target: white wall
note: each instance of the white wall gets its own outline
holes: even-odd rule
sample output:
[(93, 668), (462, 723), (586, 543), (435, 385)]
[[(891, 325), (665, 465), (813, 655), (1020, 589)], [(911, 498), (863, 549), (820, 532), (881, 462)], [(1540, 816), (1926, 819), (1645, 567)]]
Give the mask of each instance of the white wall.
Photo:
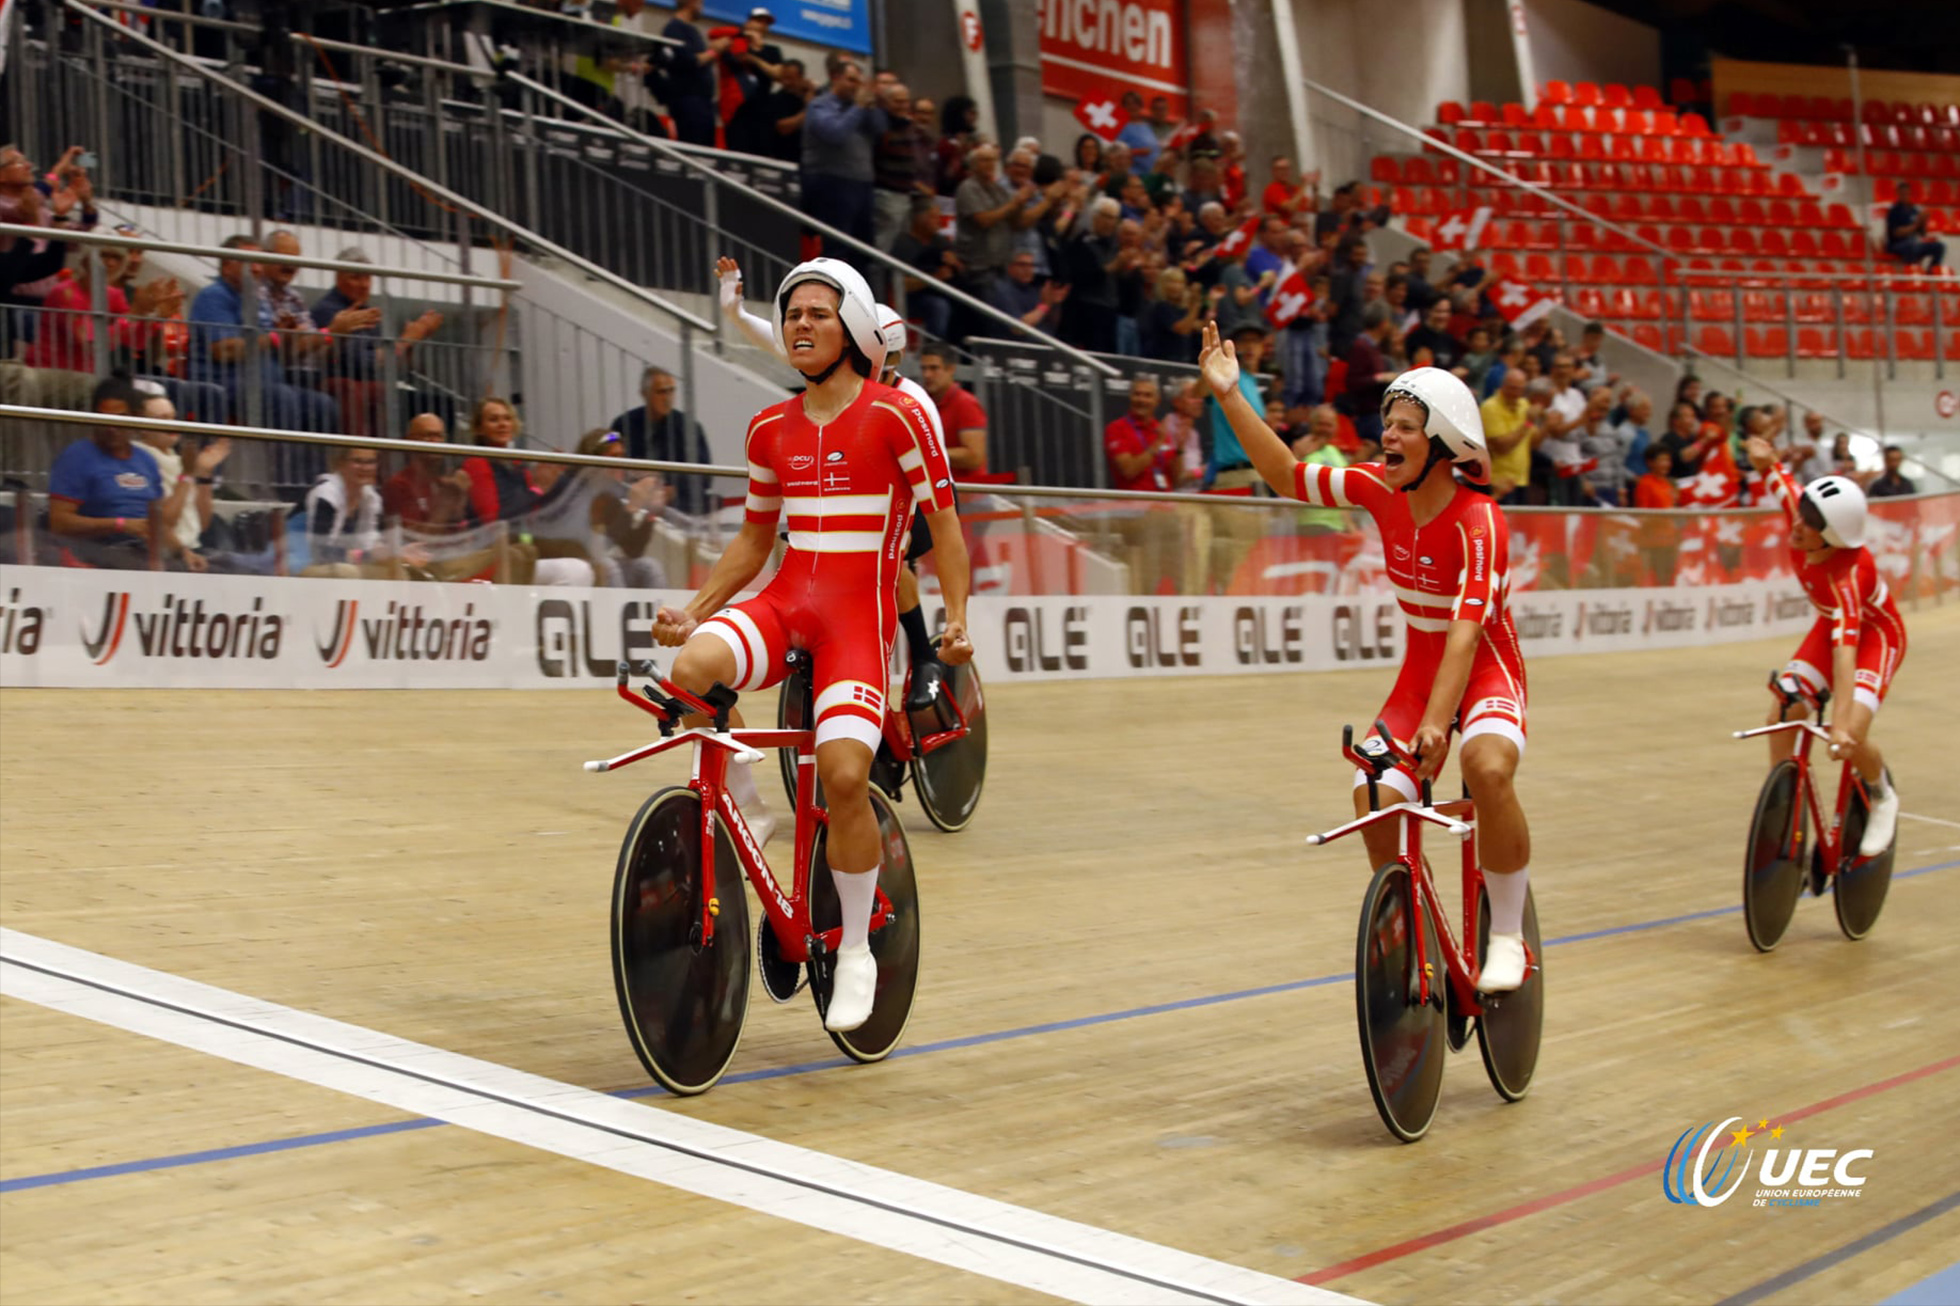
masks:
[(1536, 79), (1541, 86), (1549, 80), (1608, 82), (1651, 85), (1661, 89), (1661, 47), (1659, 30), (1580, 0), (1525, 0), (1530, 44)]
[[(1469, 67), (1464, 0), (1404, 0), (1389, 8), (1373, 0), (1292, 0), (1304, 75), (1418, 128), (1432, 122), (1438, 101), (1469, 99)], [(1311, 91), (1306, 102), (1315, 145), (1309, 152), (1330, 184), (1366, 176), (1367, 159), (1375, 152), (1412, 152), (1415, 147), (1410, 138), (1356, 114)]]

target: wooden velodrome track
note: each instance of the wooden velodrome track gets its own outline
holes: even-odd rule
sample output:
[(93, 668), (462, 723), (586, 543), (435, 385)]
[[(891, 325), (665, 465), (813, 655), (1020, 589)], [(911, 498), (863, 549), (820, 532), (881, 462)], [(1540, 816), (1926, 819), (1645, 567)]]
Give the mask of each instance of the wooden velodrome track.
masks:
[[(1531, 748), (1522, 772), (1548, 960), (1546, 1043), (1532, 1096), (1501, 1105), (1472, 1050), (1452, 1059), (1436, 1128), (1417, 1146), (1394, 1143), (1375, 1118), (1358, 1060), (1349, 972), (1364, 874), (1358, 849), (1306, 850), (1301, 836), (1345, 818), (1347, 771), (1334, 755), (1339, 726), (1373, 711), (1389, 673), (995, 686), (990, 785), (973, 829), (944, 837), (902, 805), (920, 874), (926, 962), (906, 1054), (879, 1066), (843, 1068), (804, 999), (778, 1009), (758, 995), (730, 1079), (699, 1100), (641, 1095), (618, 1109), (665, 1121), (707, 1121), (1247, 1268), (1379, 1301), (1878, 1302), (1960, 1260), (1954, 1128), (1960, 1121), (1960, 785), (1953, 758), (1960, 608), (1911, 612), (1912, 648), (1879, 726), (1905, 795), (1895, 883), (1872, 937), (1844, 942), (1827, 902), (1806, 900), (1778, 952), (1755, 955), (1738, 916), (1740, 851), (1764, 750), (1726, 735), (1763, 717), (1762, 678), (1784, 643), (1546, 660), (1532, 666)], [(683, 771), (667, 759), (612, 777), (582, 774), (578, 762), (643, 742), (642, 721), (598, 688), (588, 693), (0, 692), (0, 910), (9, 929), (589, 1090), (645, 1090), (610, 991), (605, 906), (619, 837), (643, 794)], [(12, 996), (0, 1002), (0, 1298), (8, 1302), (1020, 1301), (1044, 1297), (1022, 1278), (987, 1277), (885, 1246), (874, 1222), (846, 1236), (418, 1114)], [(1662, 1195), (1662, 1159), (1684, 1128), (1734, 1115), (1784, 1124), (1797, 1146), (1873, 1149), (1863, 1194), (1806, 1210), (1673, 1206)]]

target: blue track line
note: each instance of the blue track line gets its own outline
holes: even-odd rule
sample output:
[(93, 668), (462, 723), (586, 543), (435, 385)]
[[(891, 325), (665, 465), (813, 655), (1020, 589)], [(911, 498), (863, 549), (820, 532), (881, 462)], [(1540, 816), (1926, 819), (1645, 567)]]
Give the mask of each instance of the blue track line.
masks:
[[(1749, 1306), (1874, 1248), (1960, 1207), (1960, 1193), (1954, 1193), (1879, 1228), (1853, 1241), (1801, 1264), (1721, 1302), (1717, 1306)], [(1951, 1302), (1951, 1297), (1912, 1298), (1910, 1294), (1901, 1294), (1907, 1300)], [(1932, 1288), (1942, 1276), (1936, 1277), (1919, 1286)]]
[[(426, 1117), (384, 1124), (325, 1132), (87, 1168), (0, 1180), (0, 1194), (307, 1148), (434, 1127), (448, 1123)], [(904, 1047), (892, 1053), (894, 1059), (979, 1046), (1337, 984), (1352, 980), (1352, 971), (1300, 980)], [(1653, 930), (1740, 913), (1740, 904), (1563, 936), (1546, 941), (1546, 948)], [(853, 1063), (841, 1057), (727, 1075), (722, 1084), (759, 1082), (847, 1067)], [(1960, 859), (1895, 873), (1895, 881), (1960, 867)], [(631, 1100), (663, 1093), (656, 1085), (613, 1092), (612, 1096)]]

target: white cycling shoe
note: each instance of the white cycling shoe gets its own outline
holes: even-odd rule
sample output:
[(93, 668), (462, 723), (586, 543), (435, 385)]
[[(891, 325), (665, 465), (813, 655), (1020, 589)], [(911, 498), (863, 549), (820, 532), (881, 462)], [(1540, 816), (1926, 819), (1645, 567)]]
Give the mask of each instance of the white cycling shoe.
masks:
[(1522, 934), (1493, 934), (1489, 937), (1477, 986), (1480, 991), (1494, 993), (1516, 991), (1524, 981), (1527, 963), (1526, 953)]
[(1872, 800), (1865, 828), (1859, 848), (1859, 855), (1869, 858), (1883, 853), (1893, 842), (1900, 805), (1896, 787), (1888, 779), (1884, 797)]
[(844, 1032), (857, 1028), (869, 1018), (874, 1004), (878, 968), (867, 944), (839, 949), (834, 963), (832, 990), (824, 1023), (826, 1030)]

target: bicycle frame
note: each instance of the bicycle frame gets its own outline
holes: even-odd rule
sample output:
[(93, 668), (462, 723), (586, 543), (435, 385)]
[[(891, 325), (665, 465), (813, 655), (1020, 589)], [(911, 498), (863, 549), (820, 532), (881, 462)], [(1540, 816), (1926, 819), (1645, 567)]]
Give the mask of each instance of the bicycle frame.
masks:
[[(1354, 747), (1352, 726), (1344, 728), (1343, 755), (1369, 776), (1371, 812), (1332, 830), (1306, 837), (1308, 846), (1324, 846), (1378, 824), (1392, 820), (1398, 827), (1397, 862), (1409, 870), (1417, 922), (1430, 913), (1439, 925), (1438, 941), (1458, 1012), (1467, 1018), (1483, 1014), (1476, 983), (1481, 971), (1480, 959), (1470, 956), (1479, 933), (1479, 894), (1482, 876), (1474, 855), (1475, 806), (1469, 798), (1434, 803), (1429, 780), (1422, 781), (1420, 803), (1402, 802), (1380, 807), (1378, 782), (1387, 765), (1399, 762), (1414, 767), (1415, 761), (1399, 749), (1382, 722), (1374, 727), (1387, 750), (1375, 756)], [(1464, 946), (1458, 944), (1422, 850), (1423, 826), (1432, 823), (1460, 840)], [(1430, 1002), (1435, 967), (1427, 953), (1426, 930), (1414, 929), (1418, 1002)], [(1537, 958), (1527, 955), (1527, 968), (1536, 968)]]
[[(1735, 739), (1746, 739), (1793, 731), (1798, 733), (1792, 758), (1797, 768), (1800, 793), (1810, 816), (1811, 827), (1817, 830), (1827, 876), (1837, 876), (1841, 865), (1843, 824), (1853, 794), (1867, 798), (1863, 780), (1849, 758), (1843, 759), (1832, 820), (1826, 824), (1817, 781), (1809, 756), (1813, 741), (1821, 739), (1829, 746), (1829, 732), (1811, 721), (1801, 720), (1778, 723), (1745, 731), (1732, 732)], [(1790, 843), (1783, 851), (1794, 860), (1800, 855), (1803, 823), (1794, 820), (1788, 836)]]
[[(837, 928), (814, 932), (810, 915), (808, 869), (819, 827), (827, 825), (828, 812), (815, 803), (816, 770), (814, 731), (727, 727), (733, 696), (715, 704), (686, 692), (660, 676), (651, 661), (643, 666), (662, 692), (648, 686), (636, 692), (628, 685), (629, 665), (618, 665), (616, 692), (620, 698), (657, 719), (663, 739), (614, 758), (584, 763), (586, 771), (609, 772), (684, 745), (695, 749), (688, 787), (701, 797), (700, 933), (703, 947), (712, 942), (720, 908), (716, 883), (713, 820), (725, 821), (742, 870), (756, 891), (785, 961), (810, 962), (812, 941), (820, 942), (823, 953), (835, 952), (841, 931)], [(726, 785), (730, 761), (760, 762), (763, 749), (794, 748), (798, 755), (793, 874), (787, 894), (769, 865)], [(875, 932), (892, 918), (891, 902), (879, 887), (869, 929)], [(715, 725), (677, 729), (683, 715), (709, 715)]]

